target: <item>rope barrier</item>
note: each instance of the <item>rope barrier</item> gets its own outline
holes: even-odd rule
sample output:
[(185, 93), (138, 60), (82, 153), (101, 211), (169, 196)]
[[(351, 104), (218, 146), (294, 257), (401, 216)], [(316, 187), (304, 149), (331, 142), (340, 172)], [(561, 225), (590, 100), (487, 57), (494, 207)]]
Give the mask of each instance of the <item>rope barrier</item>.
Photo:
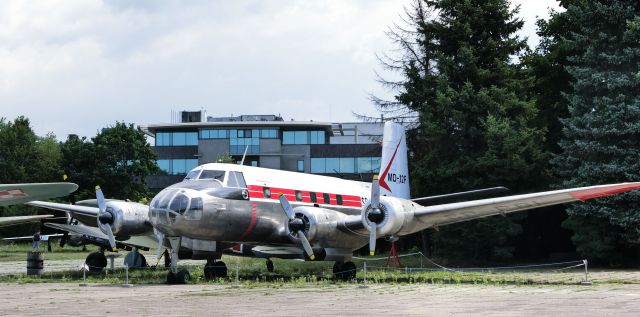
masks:
[[(435, 267), (405, 267), (404, 269), (406, 274), (417, 272), (430, 271), (443, 271), (459, 273), (479, 271), (479, 272), (497, 270), (510, 270), (547, 267), (565, 265), (570, 265), (570, 266), (558, 268), (552, 271), (561, 271), (585, 266), (585, 282), (588, 282), (587, 261), (585, 260), (524, 265), (508, 266), (484, 267), (456, 268), (449, 268), (439, 264), (427, 257), (421, 252), (398, 255), (400, 257), (419, 256), (430, 263)], [(372, 271), (376, 270), (381, 271), (396, 271), (398, 270), (387, 266), (376, 266), (368, 265), (367, 262), (372, 261), (386, 260), (388, 258), (372, 258), (352, 257), (355, 259), (362, 260), (365, 268), (357, 268), (349, 269), (328, 273), (323, 272), (319, 273), (298, 273), (286, 274), (268, 273), (260, 276), (266, 279), (287, 279), (306, 278), (329, 279), (341, 278), (345, 276), (351, 277), (355, 277), (358, 271), (362, 271), (364, 276), (365, 285), (366, 287), (366, 270)], [(124, 270), (126, 285), (129, 285), (129, 269), (140, 270), (167, 270), (164, 266), (161, 267), (157, 265), (140, 267), (129, 267), (125, 264), (124, 266), (114, 268), (117, 270)], [(80, 268), (83, 272), (83, 284), (86, 283), (86, 272), (98, 272), (108, 268), (108, 266), (93, 266), (84, 262)], [(236, 265), (236, 280), (239, 274), (237, 263)]]

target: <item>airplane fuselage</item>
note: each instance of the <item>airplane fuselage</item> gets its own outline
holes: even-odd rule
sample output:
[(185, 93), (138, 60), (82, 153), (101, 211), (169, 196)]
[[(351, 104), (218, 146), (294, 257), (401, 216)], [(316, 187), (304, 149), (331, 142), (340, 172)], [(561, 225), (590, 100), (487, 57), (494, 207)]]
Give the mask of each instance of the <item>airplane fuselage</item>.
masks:
[[(167, 235), (187, 237), (193, 239), (219, 241), (231, 243), (282, 244), (292, 244), (292, 240), (286, 229), (287, 219), (278, 200), (279, 194), (283, 194), (296, 210), (306, 207), (311, 208), (323, 223), (330, 223), (327, 228), (330, 232), (310, 233), (317, 238), (310, 240), (336, 248), (356, 249), (367, 243), (366, 231), (362, 236), (336, 230), (342, 215), (359, 215), (370, 191), (370, 183), (344, 180), (331, 177), (228, 164), (207, 164), (199, 167), (200, 171), (189, 179), (164, 189), (151, 201), (150, 218), (153, 225)], [(219, 179), (202, 178), (207, 171), (215, 176), (224, 173)]]

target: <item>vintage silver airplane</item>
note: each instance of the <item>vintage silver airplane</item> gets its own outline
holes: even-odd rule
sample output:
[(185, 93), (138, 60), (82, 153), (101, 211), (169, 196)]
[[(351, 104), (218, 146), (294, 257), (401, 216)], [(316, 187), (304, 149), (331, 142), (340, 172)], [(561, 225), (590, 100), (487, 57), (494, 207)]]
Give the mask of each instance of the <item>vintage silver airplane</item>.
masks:
[[(97, 189), (97, 206), (31, 202), (35, 206), (67, 211), (88, 224), (92, 223), (99, 228), (51, 224), (56, 228), (87, 235), (108, 241), (108, 247), (114, 249), (118, 246), (152, 247), (153, 238), (144, 244), (134, 239), (155, 237), (159, 254), (164, 247), (169, 248), (171, 264), (167, 279), (168, 283), (185, 283), (191, 278), (188, 271), (177, 267), (178, 259), (188, 258), (208, 260), (203, 272), (207, 278), (226, 276), (226, 265), (219, 260), (224, 252), (266, 258), (302, 258), (308, 260), (335, 261), (333, 273), (346, 272), (339, 277), (350, 278), (355, 276), (355, 266), (351, 260), (353, 251), (369, 243), (370, 253), (374, 255), (376, 239), (382, 237), (394, 238), (429, 228), (478, 218), (564, 203), (579, 201), (640, 189), (640, 182), (604, 185), (424, 206), (410, 198), (407, 153), (404, 129), (400, 124), (386, 122), (384, 129), (384, 135), (380, 178), (368, 183), (340, 179), (331, 177), (230, 164), (204, 164), (190, 171), (183, 181), (164, 189), (154, 197), (149, 206), (132, 202), (105, 200), (101, 191)], [(90, 266), (98, 262), (95, 257), (86, 259)]]

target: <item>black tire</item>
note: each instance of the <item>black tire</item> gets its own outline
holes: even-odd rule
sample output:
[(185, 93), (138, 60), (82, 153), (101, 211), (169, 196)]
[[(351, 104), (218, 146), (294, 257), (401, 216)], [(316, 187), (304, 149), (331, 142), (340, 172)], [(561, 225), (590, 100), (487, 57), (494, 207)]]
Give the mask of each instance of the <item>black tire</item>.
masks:
[(167, 275), (167, 284), (171, 285), (176, 284), (177, 279), (175, 274), (171, 271), (169, 271)]
[(176, 276), (176, 284), (187, 284), (190, 282), (191, 278), (190, 273), (185, 269), (183, 269), (178, 272)]
[(88, 255), (85, 261), (85, 262), (88, 267), (90, 272), (101, 272), (107, 265), (107, 259), (103, 252), (93, 252)]
[(209, 263), (204, 267), (204, 275), (206, 280), (212, 280), (218, 278), (226, 278), (227, 274), (227, 268), (225, 263), (220, 261), (217, 262)]
[(337, 279), (342, 280), (344, 275), (342, 271), (343, 271), (343, 263), (341, 262), (335, 262), (333, 266), (333, 271), (332, 269), (334, 279)]
[(344, 263), (342, 267), (343, 275), (343, 280), (345, 281), (354, 279), (356, 276), (357, 270), (356, 272), (356, 267), (354, 263), (350, 261)]
[(273, 260), (267, 259), (266, 263), (267, 271), (269, 272), (273, 272), (274, 270), (274, 265), (272, 261)]
[(227, 267), (225, 263), (221, 261), (218, 261), (213, 264), (215, 274), (215, 278), (226, 278), (227, 276)]
[(210, 280), (215, 279), (215, 274), (213, 266), (205, 265), (204, 270), (204, 274), (205, 280)]

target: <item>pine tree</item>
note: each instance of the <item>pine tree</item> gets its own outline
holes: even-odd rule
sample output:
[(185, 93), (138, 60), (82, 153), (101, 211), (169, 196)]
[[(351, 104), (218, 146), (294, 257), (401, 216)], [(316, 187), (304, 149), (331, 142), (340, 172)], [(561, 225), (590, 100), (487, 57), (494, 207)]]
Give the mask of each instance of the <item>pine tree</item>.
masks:
[[(418, 113), (420, 126), (412, 133), (413, 157), (412, 189), (420, 195), (453, 192), (500, 185), (509, 187), (518, 192), (535, 188), (544, 173), (547, 156), (542, 149), (544, 129), (536, 125), (537, 111), (535, 102), (527, 97), (527, 88), (531, 86), (530, 79), (517, 61), (527, 44), (515, 34), (522, 26), (523, 22), (516, 18), (517, 10), (511, 10), (507, 0), (467, 1), (441, 0), (437, 1), (416, 1), (408, 19), (415, 31), (403, 29), (392, 34), (405, 54), (387, 65), (402, 71), (403, 80), (392, 85), (400, 90), (395, 103), (380, 103), (383, 108), (394, 110), (405, 108)], [(512, 249), (506, 244), (508, 237), (519, 233), (521, 228), (508, 218), (493, 217), (487, 219), (442, 227), (434, 236), (435, 253), (468, 259), (485, 260), (511, 256)]]
[[(564, 137), (560, 143), (563, 152), (554, 159), (563, 187), (640, 180), (640, 4), (636, 1), (591, 1), (582, 6), (570, 6), (564, 15), (579, 28), (566, 41), (577, 53), (569, 58), (573, 65), (566, 68), (573, 78), (572, 91), (566, 95), (570, 117), (562, 121)], [(623, 195), (615, 196), (588, 203), (571, 205), (567, 210), (569, 217), (564, 224), (575, 232), (572, 238), (578, 249), (584, 255), (614, 263), (628, 263), (640, 260), (640, 193), (633, 192)]]
[[(576, 53), (568, 58), (573, 65), (566, 69), (573, 78), (572, 91), (565, 95), (570, 116), (562, 121), (564, 137), (560, 143), (563, 152), (554, 159), (563, 187), (640, 180), (640, 3), (633, 1), (588, 1), (579, 6), (571, 5), (563, 15), (578, 28), (565, 41)], [(564, 224), (574, 232), (573, 240), (579, 251), (585, 255), (615, 263), (639, 260), (640, 240), (640, 193), (634, 192), (582, 204), (573, 204), (567, 210), (570, 217)]]

